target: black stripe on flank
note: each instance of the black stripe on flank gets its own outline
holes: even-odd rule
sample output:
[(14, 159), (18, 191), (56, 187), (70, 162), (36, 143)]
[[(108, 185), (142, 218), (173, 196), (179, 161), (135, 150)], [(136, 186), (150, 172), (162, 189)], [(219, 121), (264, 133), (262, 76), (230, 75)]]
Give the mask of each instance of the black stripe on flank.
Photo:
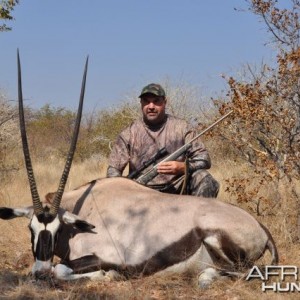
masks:
[(200, 247), (204, 237), (204, 235), (199, 228), (195, 228), (188, 233), (176, 242), (165, 248), (160, 251), (148, 260), (143, 263), (136, 266), (129, 270), (129, 275), (134, 275), (136, 271), (140, 274), (145, 275), (149, 275), (181, 262), (185, 261), (193, 255)]
[(142, 275), (150, 275), (167, 268), (178, 263), (185, 261), (193, 255), (200, 247), (204, 236), (202, 232), (199, 228), (195, 228), (188, 233), (176, 242), (158, 252), (149, 259), (137, 265), (119, 265), (102, 261), (102, 260), (95, 255), (84, 256), (84, 257), (71, 261), (61, 262), (73, 269), (74, 273), (85, 273), (99, 270), (101, 269), (105, 271), (114, 270), (125, 276), (126, 278), (135, 277)]

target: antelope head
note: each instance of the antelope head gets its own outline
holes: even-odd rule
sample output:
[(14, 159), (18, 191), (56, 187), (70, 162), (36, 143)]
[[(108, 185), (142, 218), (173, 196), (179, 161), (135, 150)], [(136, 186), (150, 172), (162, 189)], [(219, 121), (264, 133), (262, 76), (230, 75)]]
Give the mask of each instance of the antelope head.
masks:
[(15, 209), (2, 208), (0, 212), (0, 217), (8, 219), (20, 216), (25, 216), (31, 219), (29, 226), (31, 233), (32, 250), (35, 262), (32, 268), (32, 274), (38, 277), (43, 276), (51, 271), (55, 245), (59, 231), (63, 222), (76, 224), (82, 222), (83, 227), (93, 228), (93, 226), (85, 222), (78, 219), (69, 213), (67, 213), (62, 216), (58, 213), (62, 197), (68, 177), (76, 147), (80, 125), (82, 112), (87, 72), (88, 62), (88, 57), (87, 57), (83, 76), (77, 116), (73, 135), (69, 151), (67, 157), (65, 165), (55, 197), (50, 207), (42, 205), (38, 192), (34, 175), (28, 146), (24, 114), (22, 90), (21, 67), (19, 54), (19, 50), (17, 54), (18, 76), (18, 90), (19, 112), (21, 137), (25, 162), (33, 204), (31, 208)]

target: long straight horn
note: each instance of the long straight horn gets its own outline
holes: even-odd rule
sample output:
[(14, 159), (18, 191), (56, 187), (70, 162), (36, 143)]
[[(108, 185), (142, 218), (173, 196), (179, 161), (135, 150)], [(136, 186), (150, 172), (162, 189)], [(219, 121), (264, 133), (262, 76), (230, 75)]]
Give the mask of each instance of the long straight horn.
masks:
[(23, 148), (23, 153), (24, 155), (26, 168), (33, 202), (34, 211), (35, 215), (39, 215), (39, 214), (43, 213), (43, 208), (39, 196), (37, 189), (32, 166), (28, 145), (26, 131), (24, 113), (23, 101), (22, 90), (21, 67), (20, 63), (19, 50), (17, 52), (18, 75), (18, 89), (19, 111), (19, 117), (21, 136)]
[(79, 132), (82, 113), (83, 104), (85, 89), (87, 72), (88, 64), (88, 57), (87, 57), (83, 76), (79, 103), (77, 115), (76, 122), (72, 139), (68, 155), (66, 161), (65, 166), (56, 195), (52, 205), (49, 213), (54, 216), (57, 215), (60, 204), (65, 187), (68, 177), (75, 151)]

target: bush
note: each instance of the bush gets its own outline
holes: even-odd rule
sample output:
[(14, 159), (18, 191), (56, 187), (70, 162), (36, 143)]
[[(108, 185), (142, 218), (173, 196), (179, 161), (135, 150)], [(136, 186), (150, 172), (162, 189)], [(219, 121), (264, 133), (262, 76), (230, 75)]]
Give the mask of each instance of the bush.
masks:
[(68, 152), (70, 143), (72, 138), (73, 130), (76, 117), (74, 112), (61, 107), (53, 108), (48, 104), (47, 104), (37, 111), (32, 110), (28, 110), (26, 115), (27, 131), (31, 155), (37, 159), (44, 160), (51, 157), (65, 158)]
[(4, 94), (0, 92), (0, 176), (2, 181), (5, 178), (13, 171), (18, 170), (19, 165), (19, 161), (16, 159), (17, 155), (15, 155), (17, 148), (18, 150), (19, 143), (20, 137), (19, 139), (18, 121), (17, 119), (18, 115), (16, 107), (9, 102)]
[[(257, 75), (249, 69), (253, 79), (250, 81), (228, 77), (229, 90), (227, 99), (220, 99), (215, 102), (222, 114), (229, 109), (234, 111), (232, 121), (226, 130), (218, 133), (227, 139), (239, 152), (239, 156), (244, 158), (252, 168), (254, 173), (228, 179), (228, 191), (242, 202), (252, 203), (256, 213), (264, 215), (287, 211), (287, 207), (292, 208), (284, 218), (286, 225), (290, 230), (290, 237), (293, 241), (300, 239), (300, 232), (297, 233), (297, 222), (300, 214), (298, 202), (299, 196), (296, 188), (300, 178), (300, 153), (299, 149), (300, 135), (300, 84), (299, 80), (300, 72), (300, 47), (298, 38), (300, 31), (298, 20), (300, 12), (300, 3), (295, 1), (291, 10), (276, 8), (276, 1), (268, 1), (252, 0), (250, 7), (251, 11), (262, 17), (273, 35), (277, 44), (277, 64), (272, 68), (265, 65)], [(276, 197), (269, 197), (264, 192), (271, 185), (276, 192)], [(251, 186), (250, 182), (257, 183)]]

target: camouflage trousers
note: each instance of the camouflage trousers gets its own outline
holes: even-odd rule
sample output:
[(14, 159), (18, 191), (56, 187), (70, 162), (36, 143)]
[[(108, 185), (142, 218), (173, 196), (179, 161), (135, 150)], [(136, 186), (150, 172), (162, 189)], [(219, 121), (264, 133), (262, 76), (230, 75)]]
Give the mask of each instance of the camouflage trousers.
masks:
[[(208, 171), (199, 169), (190, 174), (187, 178), (183, 175), (172, 182), (166, 185), (148, 185), (148, 187), (158, 190), (165, 193), (178, 194), (185, 194), (210, 198), (216, 198), (218, 194), (219, 190), (219, 184), (212, 176)], [(185, 185), (185, 181), (187, 182)]]

